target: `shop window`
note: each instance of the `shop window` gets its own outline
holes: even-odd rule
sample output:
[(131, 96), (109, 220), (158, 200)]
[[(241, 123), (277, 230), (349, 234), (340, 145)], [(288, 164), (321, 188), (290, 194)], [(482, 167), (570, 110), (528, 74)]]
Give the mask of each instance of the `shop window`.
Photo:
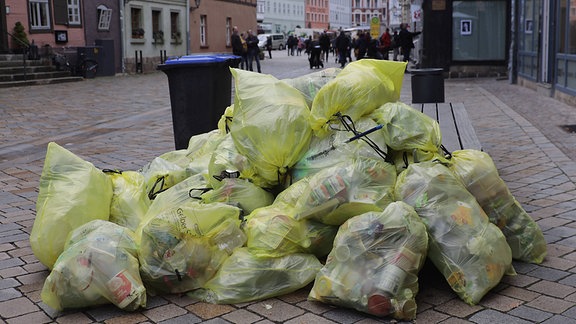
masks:
[(498, 1), (457, 1), (453, 2), (453, 13), (452, 17), (453, 33), (453, 38), (452, 57), (454, 61), (497, 61), (506, 59), (506, 1), (502, 0)]

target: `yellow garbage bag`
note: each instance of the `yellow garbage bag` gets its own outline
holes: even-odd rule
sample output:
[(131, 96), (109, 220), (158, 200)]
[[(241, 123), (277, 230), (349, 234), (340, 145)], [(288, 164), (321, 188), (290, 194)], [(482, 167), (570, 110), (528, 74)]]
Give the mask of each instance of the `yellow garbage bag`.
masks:
[(442, 141), (439, 123), (428, 116), (406, 104), (399, 102), (391, 102), (383, 105), (374, 110), (370, 116), (379, 124), (383, 126), (382, 133), (388, 146), (395, 150), (401, 151), (409, 151), (413, 149), (436, 153), (439, 152)]
[(146, 192), (150, 200), (154, 200), (158, 194), (177, 184), (193, 174), (186, 169), (177, 164), (160, 157), (157, 157), (143, 167), (140, 171), (143, 175), (146, 186)]
[(245, 179), (233, 178), (225, 178), (221, 180), (221, 184), (218, 188), (206, 192), (201, 195), (201, 200), (205, 203), (220, 202), (230, 204), (238, 207), (242, 210), (243, 215), (247, 215), (256, 209), (259, 208), (271, 205), (274, 200), (274, 195), (270, 192), (263, 189), (257, 186), (251, 182)]
[(428, 257), (443, 275), (451, 287), (463, 301), (471, 305), (477, 304), (486, 293), (498, 284), (505, 273), (514, 273), (511, 265), (512, 257), (511, 251), (502, 232), (494, 224), (490, 223), (487, 216), (475, 199), (449, 169), (441, 163), (427, 161), (409, 165), (407, 169), (399, 175), (395, 188), (396, 198), (412, 205), (425, 224), (430, 238)]
[(208, 181), (213, 188), (219, 188), (222, 184), (221, 180), (226, 177), (235, 177), (248, 180), (260, 187), (265, 187), (268, 185), (267, 180), (258, 175), (257, 171), (248, 158), (239, 153), (230, 134), (227, 134), (219, 144), (215, 147), (210, 159), (208, 167)]
[(246, 241), (246, 237), (240, 228), (240, 209), (226, 204), (219, 203), (203, 204), (193, 201), (188, 201), (172, 209), (167, 210), (150, 219), (142, 228), (138, 254), (142, 279), (151, 293), (181, 293), (199, 288), (214, 275), (221, 265), (235, 249), (244, 245)]
[(321, 137), (313, 136), (308, 150), (305, 154), (294, 166), (291, 171), (291, 181), (296, 182), (307, 176), (312, 175), (324, 169), (345, 161), (349, 162), (357, 156), (367, 157), (376, 159), (380, 158), (385, 159), (387, 154), (387, 146), (384, 140), (383, 133), (379, 130), (373, 132), (352, 141), (348, 141), (358, 133), (366, 132), (378, 126), (376, 122), (367, 117), (362, 117), (352, 125), (349, 125), (352, 131), (342, 125), (330, 129), (326, 137)]
[(140, 172), (133, 171), (104, 170), (105, 173), (110, 176), (113, 186), (113, 194), (111, 204), (109, 221), (116, 224), (123, 226), (135, 231), (143, 219), (151, 203), (146, 193), (146, 189), (144, 177)]
[(415, 297), (418, 292), (418, 273), (424, 263), (428, 247), (428, 240), (426, 228), (412, 207), (402, 202), (393, 202), (383, 212), (369, 212), (351, 218), (340, 227), (336, 236), (333, 249), (328, 256), (326, 263), (318, 273), (308, 299), (355, 309), (375, 316), (386, 316), (391, 315), (398, 320), (410, 320), (416, 318), (416, 306)]
[(331, 81), (322, 87), (315, 96), (311, 110), (311, 126), (317, 136), (324, 137), (334, 119), (334, 115), (338, 113), (349, 116), (354, 121), (370, 113), (375, 109), (388, 102), (395, 102), (399, 99), (406, 66), (407, 62), (399, 62), (383, 60), (363, 59), (349, 64)]
[(343, 69), (337, 68), (327, 68), (316, 72), (313, 72), (296, 78), (288, 79), (282, 79), (284, 81), (298, 90), (302, 93), (305, 99), (308, 106), (311, 107), (314, 99), (319, 90), (326, 84), (337, 76)]
[(394, 166), (382, 160), (359, 156), (351, 160), (342, 162), (334, 166), (322, 170), (293, 184), (278, 195), (273, 204), (283, 203), (285, 205), (292, 206), (295, 212), (295, 219), (311, 219), (329, 225), (342, 225), (348, 218), (370, 211), (381, 211), (390, 203), (394, 201), (394, 187), (396, 180), (396, 172)]
[(546, 242), (540, 227), (527, 213), (513, 196), (504, 181), (500, 177), (493, 161), (487, 153), (475, 150), (460, 150), (453, 152), (450, 167), (467, 188), (474, 196), (480, 205), (487, 214), (491, 222), (501, 229), (512, 251), (512, 258), (526, 262), (541, 263), (546, 255), (547, 251)]
[(146, 291), (140, 276), (136, 245), (132, 231), (126, 228), (104, 220), (93, 220), (72, 231), (65, 246), (64, 252), (60, 255), (45, 282), (41, 294), (42, 301), (53, 309), (60, 311), (66, 309), (87, 307), (111, 303), (122, 309), (130, 311), (146, 306)]
[(36, 216), (30, 236), (30, 242), (33, 253), (43, 265), (51, 269), (58, 256), (62, 253), (67, 235), (76, 228), (95, 219), (108, 220), (110, 215), (110, 208), (113, 191), (111, 179), (91, 163), (84, 160), (54, 142), (49, 142), (46, 157), (40, 179), (39, 192), (36, 204)]
[(234, 116), (231, 126), (231, 134), (238, 152), (247, 157), (257, 171), (258, 175), (267, 181), (269, 187), (273, 187), (284, 182), (290, 168), (298, 161), (308, 148), (312, 133), (310, 126), (310, 111), (302, 94), (290, 85), (271, 76), (237, 69), (231, 69), (235, 82)]
[(192, 297), (209, 303), (222, 304), (234, 304), (260, 300), (288, 294), (304, 287), (313, 281), (316, 274), (322, 265), (315, 256), (309, 254), (297, 253), (279, 257), (267, 257), (257, 256), (251, 253), (245, 248), (239, 248), (223, 264), (216, 275), (200, 289), (187, 293)]

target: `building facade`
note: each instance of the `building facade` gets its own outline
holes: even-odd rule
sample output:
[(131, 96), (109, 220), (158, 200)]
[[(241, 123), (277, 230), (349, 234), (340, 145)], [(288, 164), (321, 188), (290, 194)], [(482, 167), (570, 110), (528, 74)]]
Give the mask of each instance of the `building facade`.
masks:
[(18, 21), (23, 26), (29, 42), (37, 46), (41, 55), (48, 58), (50, 53), (72, 51), (79, 47), (92, 48), (99, 61), (99, 74), (132, 73), (155, 71), (157, 65), (167, 57), (198, 53), (231, 53), (230, 37), (234, 25), (243, 30), (251, 29), (256, 30), (256, 0), (76, 0), (0, 0), (0, 30), (0, 52), (4, 53), (15, 52), (19, 49), (12, 36), (14, 27)]
[(305, 26), (305, 0), (258, 0), (257, 18), (259, 26), (259, 33), (280, 33), (287, 34), (295, 30), (295, 28), (301, 28)]
[(514, 33), (510, 51), (514, 54), (510, 62), (511, 80), (519, 84), (545, 93), (557, 99), (572, 105), (576, 105), (576, 0), (515, 0), (513, 4), (514, 12), (518, 14), (512, 16), (511, 23)]

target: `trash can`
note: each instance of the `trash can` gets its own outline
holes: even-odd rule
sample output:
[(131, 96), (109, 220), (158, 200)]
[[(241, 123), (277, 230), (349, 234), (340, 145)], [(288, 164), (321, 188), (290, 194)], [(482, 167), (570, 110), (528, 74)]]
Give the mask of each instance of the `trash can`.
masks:
[(158, 65), (158, 69), (165, 73), (168, 77), (175, 144), (176, 150), (187, 148), (189, 140), (192, 136), (208, 132), (217, 128), (218, 122), (226, 109), (231, 103), (232, 77), (229, 67), (238, 67), (241, 57), (227, 54), (214, 54), (212, 55), (190, 55), (169, 59), (162, 64)]
[(423, 69), (419, 69), (411, 70), (412, 103), (443, 103), (445, 99), (444, 94), (444, 83), (443, 68), (425, 68)]

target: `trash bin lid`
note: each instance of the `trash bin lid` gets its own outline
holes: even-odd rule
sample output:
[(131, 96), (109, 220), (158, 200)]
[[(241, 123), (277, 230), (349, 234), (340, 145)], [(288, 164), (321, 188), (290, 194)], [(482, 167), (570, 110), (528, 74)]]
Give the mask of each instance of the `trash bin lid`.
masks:
[(411, 74), (428, 74), (426, 75), (433, 74), (441, 74), (443, 73), (443, 69), (441, 68), (423, 68), (421, 69), (414, 69), (410, 70)]
[(183, 64), (205, 64), (222, 62), (227, 59), (214, 55), (188, 55), (175, 58), (171, 58), (165, 61), (164, 65)]

